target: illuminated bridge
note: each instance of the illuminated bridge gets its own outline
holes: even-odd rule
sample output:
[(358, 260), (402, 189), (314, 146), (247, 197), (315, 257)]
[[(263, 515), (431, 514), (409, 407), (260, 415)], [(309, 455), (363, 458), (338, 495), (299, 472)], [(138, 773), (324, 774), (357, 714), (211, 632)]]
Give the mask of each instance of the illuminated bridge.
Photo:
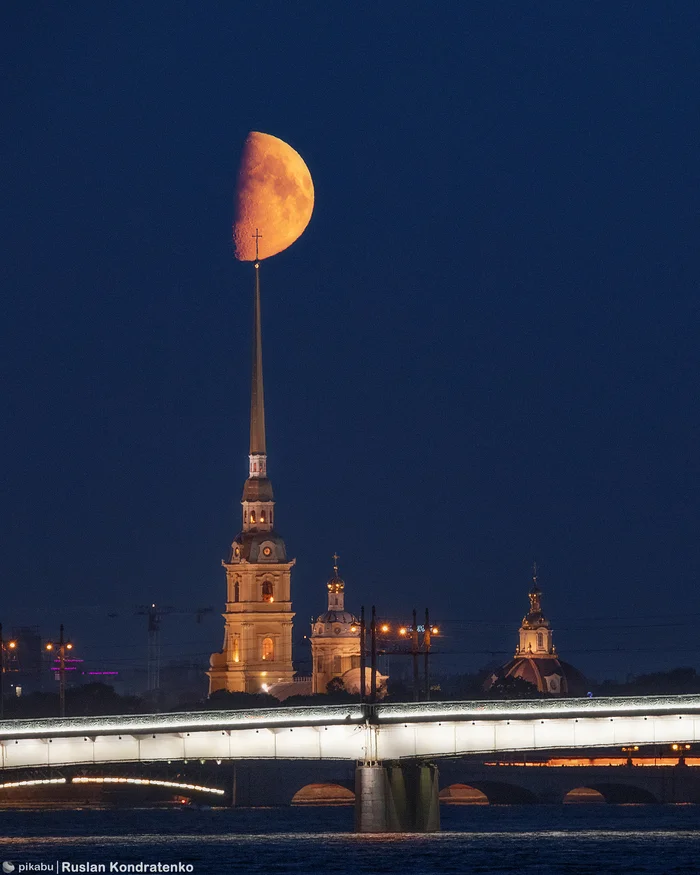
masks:
[(359, 830), (438, 829), (437, 776), (432, 760), (476, 754), (495, 754), (697, 742), (700, 738), (700, 696), (542, 700), (328, 706), (239, 711), (203, 711), (167, 714), (6, 721), (0, 724), (0, 768), (7, 770), (101, 764), (206, 761), (284, 760), (349, 761), (357, 764), (356, 785)]

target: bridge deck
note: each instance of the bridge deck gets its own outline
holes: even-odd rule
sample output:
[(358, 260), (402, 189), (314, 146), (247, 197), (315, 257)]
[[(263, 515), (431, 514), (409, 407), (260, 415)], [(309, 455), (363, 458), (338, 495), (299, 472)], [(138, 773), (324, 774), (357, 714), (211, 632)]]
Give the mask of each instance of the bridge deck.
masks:
[(384, 760), (454, 756), (467, 754), (585, 748), (634, 744), (659, 744), (700, 741), (700, 696), (670, 696), (666, 697), (499, 701), (301, 707), (243, 711), (208, 711), (167, 714), (5, 721), (0, 724), (0, 769), (92, 763), (202, 759), (285, 759)]

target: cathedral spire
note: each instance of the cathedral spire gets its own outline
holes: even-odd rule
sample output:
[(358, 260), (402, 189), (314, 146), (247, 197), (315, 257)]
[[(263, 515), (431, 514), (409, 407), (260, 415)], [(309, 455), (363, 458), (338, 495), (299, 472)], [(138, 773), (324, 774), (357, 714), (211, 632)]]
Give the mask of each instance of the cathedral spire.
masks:
[[(251, 403), (250, 432), (250, 447), (249, 452), (251, 456), (265, 456), (266, 451), (262, 355), (261, 320), (260, 289), (260, 265), (257, 259), (254, 264), (255, 278), (252, 365)], [(256, 229), (256, 250), (257, 248), (258, 233)]]

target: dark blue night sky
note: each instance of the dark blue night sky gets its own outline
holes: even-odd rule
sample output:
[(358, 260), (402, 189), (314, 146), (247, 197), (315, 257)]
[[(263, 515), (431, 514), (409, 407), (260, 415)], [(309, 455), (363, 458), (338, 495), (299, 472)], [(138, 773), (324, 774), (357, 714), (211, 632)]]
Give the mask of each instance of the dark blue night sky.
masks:
[[(301, 153), (313, 174), (317, 199), (312, 221), (298, 244), (263, 265), (263, 318), (269, 469), (277, 499), (277, 525), (297, 563), (292, 580), (298, 632), (324, 605), (332, 552), (338, 550), (350, 608), (373, 603), (393, 617), (427, 605), (445, 628), (443, 666), (471, 671), (514, 650), (534, 558), (561, 655), (597, 678), (699, 663), (700, 545), (698, 216), (700, 12), (694, 3), (128, 3), (16, 4), (6, 11), (2, 55), (2, 294), (0, 301), (1, 459), (0, 532), (1, 623), (38, 624), (49, 637), (63, 619), (84, 655), (132, 664), (145, 659), (145, 622), (131, 617), (135, 605), (151, 600), (184, 608), (225, 605), (223, 558), (240, 522), (240, 495), (247, 469), (252, 269), (233, 260), (230, 234), (238, 152), (250, 129), (280, 136)], [(169, 618), (163, 632), (168, 657), (206, 654), (222, 645), (223, 622), (216, 613), (197, 626), (191, 618)]]

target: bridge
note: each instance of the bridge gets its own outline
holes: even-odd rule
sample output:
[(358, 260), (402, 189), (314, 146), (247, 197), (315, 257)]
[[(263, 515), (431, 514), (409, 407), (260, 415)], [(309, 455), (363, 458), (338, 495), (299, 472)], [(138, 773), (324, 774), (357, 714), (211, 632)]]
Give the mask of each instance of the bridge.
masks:
[(436, 759), (474, 754), (568, 750), (617, 746), (700, 742), (700, 695), (657, 697), (463, 702), (300, 707), (242, 711), (197, 711), (168, 714), (5, 721), (0, 724), (0, 770), (140, 762), (282, 760), (350, 761), (358, 764), (356, 771), (357, 828), (362, 832), (439, 829)]

